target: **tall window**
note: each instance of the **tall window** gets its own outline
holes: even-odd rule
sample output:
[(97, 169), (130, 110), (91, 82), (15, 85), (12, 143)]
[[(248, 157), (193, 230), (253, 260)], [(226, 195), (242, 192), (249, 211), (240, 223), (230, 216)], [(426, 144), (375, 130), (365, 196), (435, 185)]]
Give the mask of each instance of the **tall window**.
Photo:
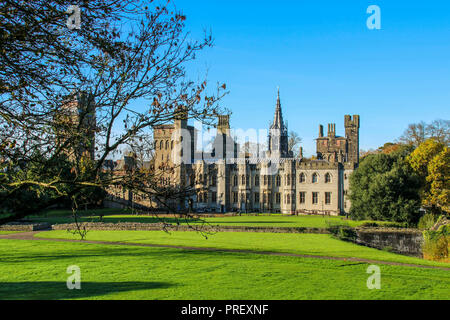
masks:
[(299, 196), (299, 200), (301, 204), (304, 204), (306, 201), (306, 192), (300, 192)]
[(259, 193), (255, 193), (254, 196), (255, 203), (259, 203), (260, 201), (260, 197)]
[(325, 183), (330, 183), (331, 181), (331, 177), (330, 173), (326, 173), (325, 178)]
[(325, 192), (325, 204), (331, 204), (331, 192)]
[(238, 179), (237, 175), (234, 175), (233, 178), (233, 186), (237, 186), (238, 184)]
[(314, 204), (318, 204), (318, 192), (313, 192), (312, 195), (312, 203)]
[(217, 193), (216, 192), (212, 192), (211, 196), (212, 194), (212, 202), (217, 202)]
[(286, 185), (290, 186), (291, 182), (291, 176), (292, 175), (288, 174), (286, 176)]
[(300, 183), (304, 183), (306, 180), (305, 174), (303, 173), (301, 173), (299, 177), (299, 181)]
[(278, 175), (277, 174), (276, 181), (276, 186), (278, 186), (278, 188), (281, 184), (281, 177)]
[[(255, 179), (255, 186), (259, 186), (260, 182), (259, 177), (259, 175), (256, 175), (254, 179)], [(259, 200), (258, 201), (259, 203)]]
[(245, 185), (245, 175), (242, 175), (241, 180), (241, 184), (244, 185)]
[(317, 183), (318, 181), (318, 177), (317, 173), (314, 173), (312, 176), (312, 183)]
[(281, 197), (280, 193), (276, 193), (276, 204), (280, 204), (281, 202)]

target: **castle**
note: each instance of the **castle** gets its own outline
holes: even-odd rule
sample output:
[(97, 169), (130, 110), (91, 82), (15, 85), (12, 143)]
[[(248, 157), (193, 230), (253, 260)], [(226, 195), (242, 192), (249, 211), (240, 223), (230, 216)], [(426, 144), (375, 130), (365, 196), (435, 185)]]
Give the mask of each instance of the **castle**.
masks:
[[(190, 207), (198, 212), (210, 211), (223, 213), (232, 211), (255, 212), (279, 212), (285, 214), (312, 214), (335, 215), (343, 214), (349, 211), (351, 205), (347, 195), (350, 175), (357, 167), (359, 162), (359, 137), (360, 119), (359, 115), (345, 116), (345, 137), (337, 136), (335, 124), (329, 124), (326, 137), (322, 125), (319, 126), (319, 135), (317, 139), (317, 157), (310, 159), (303, 158), (301, 150), (299, 157), (294, 158), (292, 151), (288, 147), (288, 130), (283, 118), (280, 96), (278, 92), (275, 114), (268, 136), (268, 149), (262, 158), (255, 162), (246, 151), (240, 151), (240, 147), (230, 134), (229, 116), (218, 115), (217, 132), (211, 153), (197, 152), (196, 128), (187, 124), (187, 117), (181, 110), (175, 118), (173, 124), (156, 126), (154, 132), (155, 151), (154, 158), (154, 170), (161, 172), (159, 179), (160, 185), (175, 185), (195, 188), (195, 195), (190, 199), (184, 199), (175, 205), (179, 208)], [(164, 170), (168, 165), (175, 169), (168, 171)]]

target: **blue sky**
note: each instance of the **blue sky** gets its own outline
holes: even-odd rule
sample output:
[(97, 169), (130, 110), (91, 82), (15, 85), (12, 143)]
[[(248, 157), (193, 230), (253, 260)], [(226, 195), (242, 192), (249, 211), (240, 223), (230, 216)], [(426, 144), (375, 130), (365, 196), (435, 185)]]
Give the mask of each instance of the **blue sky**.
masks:
[[(306, 156), (314, 154), (319, 124), (335, 123), (338, 135), (344, 135), (344, 114), (361, 114), (360, 148), (364, 149), (375, 148), (400, 136), (409, 123), (450, 118), (450, 1), (351, 1), (261, 1), (174, 0), (177, 8), (187, 16), (187, 28), (195, 38), (202, 36), (204, 29), (211, 29), (216, 45), (202, 52), (195, 63), (188, 68), (192, 76), (202, 75), (207, 71), (210, 84), (226, 82), (230, 93), (221, 103), (232, 111), (231, 124), (233, 128), (250, 129), (266, 129), (272, 119), (275, 108), (277, 86), (280, 86), (283, 111), (290, 130), (297, 131), (302, 138)], [(366, 12), (368, 5), (378, 5), (381, 10), (381, 30), (369, 30), (365, 24), (369, 16)]]

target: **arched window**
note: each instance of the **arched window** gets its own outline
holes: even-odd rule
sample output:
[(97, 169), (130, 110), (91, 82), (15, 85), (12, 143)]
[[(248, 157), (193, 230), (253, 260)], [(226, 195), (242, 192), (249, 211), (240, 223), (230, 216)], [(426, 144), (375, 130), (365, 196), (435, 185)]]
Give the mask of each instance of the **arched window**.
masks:
[(318, 177), (317, 173), (314, 173), (312, 176), (312, 183), (317, 183), (318, 181)]
[(173, 151), (174, 142), (175, 141), (171, 141), (171, 148)]
[(159, 141), (155, 140), (155, 143), (154, 146), (156, 150), (158, 147), (158, 142)]
[(330, 183), (331, 181), (331, 177), (330, 173), (326, 173), (325, 178), (325, 183)]
[(300, 183), (304, 183), (306, 180), (305, 174), (303, 173), (301, 173), (299, 177), (299, 181)]
[(287, 174), (286, 179), (286, 185), (290, 186), (291, 182), (291, 175), (289, 174)]
[(278, 175), (277, 174), (276, 181), (276, 186), (280, 186), (281, 184), (281, 177)]
[(160, 150), (162, 150), (164, 146), (164, 143), (161, 139), (160, 144)]
[(245, 175), (242, 175), (241, 180), (241, 184), (244, 185), (245, 185)]
[(233, 180), (233, 185), (236, 186), (237, 186), (238, 183), (238, 179), (237, 175), (234, 175)]
[(169, 148), (169, 142), (170, 141), (166, 140), (166, 145), (165, 146), (167, 151)]

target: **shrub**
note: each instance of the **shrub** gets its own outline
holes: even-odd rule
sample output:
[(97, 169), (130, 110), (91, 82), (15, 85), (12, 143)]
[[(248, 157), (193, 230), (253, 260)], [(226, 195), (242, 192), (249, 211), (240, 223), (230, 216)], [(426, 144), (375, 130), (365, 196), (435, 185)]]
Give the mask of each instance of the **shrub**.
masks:
[(347, 223), (349, 222), (341, 221), (326, 220), (325, 222), (327, 226), (327, 230), (333, 235), (338, 238), (342, 240), (349, 241), (355, 241), (357, 236), (356, 231)]
[(436, 218), (434, 214), (430, 213), (427, 213), (421, 217), (418, 224), (418, 228), (421, 230), (427, 230), (433, 227), (436, 222)]
[(433, 231), (429, 230), (424, 232), (424, 241), (423, 250), (424, 258), (429, 260), (440, 261), (448, 262), (449, 254), (450, 230), (450, 225), (442, 225), (438, 231)]
[(382, 226), (375, 222), (364, 222), (366, 223), (362, 223), (359, 227), (368, 228), (375, 227), (379, 227)]

